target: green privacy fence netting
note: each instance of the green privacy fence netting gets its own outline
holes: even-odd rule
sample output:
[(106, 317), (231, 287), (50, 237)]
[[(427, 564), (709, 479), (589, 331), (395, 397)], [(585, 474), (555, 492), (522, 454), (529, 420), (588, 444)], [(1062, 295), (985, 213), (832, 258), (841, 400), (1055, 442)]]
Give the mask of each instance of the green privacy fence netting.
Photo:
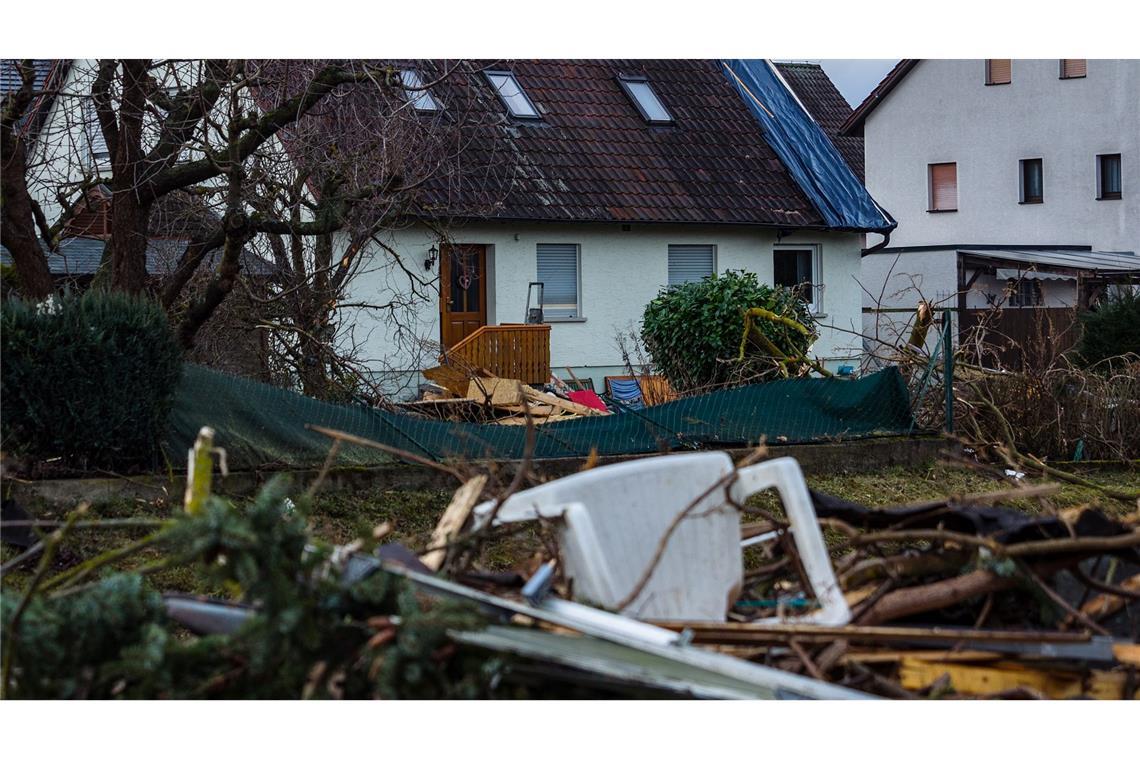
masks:
[[(894, 367), (854, 380), (819, 378), (783, 380), (710, 393), (628, 413), (576, 419), (536, 427), (535, 458), (583, 457), (595, 448), (599, 455), (637, 454), (706, 447), (747, 446), (761, 442), (802, 443), (908, 433), (912, 427), (909, 395), (902, 377)], [(176, 467), (183, 462), (199, 428), (206, 424), (216, 429), (216, 443), (226, 449), (230, 468), (249, 469), (266, 466), (308, 467), (321, 465), (328, 451), (330, 440), (305, 428), (306, 423), (343, 431), (434, 459), (518, 459), (525, 450), (525, 428), (429, 420), (369, 408), (325, 403), (287, 390), (187, 364), (176, 397), (164, 446)], [(341, 465), (372, 465), (394, 461), (382, 452), (345, 444), (337, 460)]]

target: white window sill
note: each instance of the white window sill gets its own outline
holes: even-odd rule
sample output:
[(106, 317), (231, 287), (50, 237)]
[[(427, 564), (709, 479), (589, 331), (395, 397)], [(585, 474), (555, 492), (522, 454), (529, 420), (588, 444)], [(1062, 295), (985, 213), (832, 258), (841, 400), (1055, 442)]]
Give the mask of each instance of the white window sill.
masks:
[(584, 323), (588, 320), (584, 317), (548, 317), (543, 320), (547, 323)]

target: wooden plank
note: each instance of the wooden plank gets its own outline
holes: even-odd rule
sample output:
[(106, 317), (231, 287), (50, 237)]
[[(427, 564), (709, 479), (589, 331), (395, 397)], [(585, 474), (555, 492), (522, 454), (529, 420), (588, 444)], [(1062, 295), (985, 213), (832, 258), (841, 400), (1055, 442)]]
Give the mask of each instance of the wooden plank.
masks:
[(1140, 666), (1140, 644), (1126, 643), (1117, 643), (1112, 645), (1113, 653), (1117, 660), (1122, 664), (1136, 666)]
[(469, 382), (469, 378), (466, 373), (454, 367), (448, 366), (438, 366), (421, 371), (426, 378), (443, 387), (456, 396), (465, 397)]
[(438, 570), (446, 557), (447, 550), (445, 545), (455, 537), (462, 528), (479, 498), (487, 482), (487, 476), (481, 474), (471, 478), (456, 490), (451, 501), (436, 526), (429, 543), (429, 547), (436, 547), (422, 556), (421, 561), (433, 570)]
[(885, 651), (850, 651), (841, 656), (839, 663), (857, 662), (868, 664), (897, 663), (907, 658), (918, 661), (949, 662), (989, 662), (1001, 660), (1009, 656), (1002, 653), (967, 650), (961, 651), (901, 650), (887, 650)]
[(864, 626), (854, 625), (830, 627), (804, 624), (787, 624), (759, 625), (748, 623), (712, 623), (696, 621), (656, 621), (656, 625), (677, 631), (692, 630), (696, 642), (742, 643), (777, 640), (793, 637), (810, 640), (825, 639), (843, 639), (877, 641), (905, 640), (955, 643), (962, 641), (1074, 643), (1083, 643), (1091, 640), (1091, 634), (1085, 632), (1018, 631), (890, 626)]
[(493, 407), (517, 405), (523, 403), (523, 397), (519, 381), (515, 379), (495, 377), (487, 378), (471, 379), (467, 389), (466, 398), (481, 403), (490, 403)]
[(609, 413), (597, 410), (590, 407), (537, 391), (531, 388), (523, 387), (523, 393), (527, 398), (543, 404), (547, 404), (580, 416), (603, 416)]
[(898, 677), (903, 688), (915, 690), (926, 688), (945, 675), (956, 692), (973, 695), (986, 695), (1024, 687), (1028, 687), (1054, 699), (1063, 699), (1087, 696), (1099, 699), (1122, 699), (1127, 674), (1107, 671), (1093, 671), (1087, 674), (1029, 668), (1015, 663), (1005, 663), (995, 666), (981, 666), (942, 662), (933, 662), (911, 658), (903, 658)]
[[(1087, 616), (1097, 620), (1113, 615), (1120, 611), (1128, 600), (1121, 596), (1105, 593), (1094, 597), (1081, 606), (1081, 612)], [(1120, 588), (1136, 593), (1140, 593), (1140, 574), (1136, 574), (1119, 583)], [(1075, 619), (1070, 615), (1070, 620)]]

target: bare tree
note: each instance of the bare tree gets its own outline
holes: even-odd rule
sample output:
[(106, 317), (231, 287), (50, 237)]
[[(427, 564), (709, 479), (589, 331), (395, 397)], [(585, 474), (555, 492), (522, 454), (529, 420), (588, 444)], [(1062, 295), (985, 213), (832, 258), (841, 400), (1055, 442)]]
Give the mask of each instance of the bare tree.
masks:
[[(486, 149), (488, 131), (499, 127), (470, 81), (480, 67), (464, 62), (420, 63), (422, 85), (409, 88), (399, 62), (360, 61), (130, 60), (105, 59), (80, 65), (51, 93), (35, 93), (30, 61), (21, 63), (25, 86), (4, 100), (4, 236), (26, 294), (41, 299), (51, 292), (51, 278), (37, 236), (55, 251), (87, 192), (100, 184), (110, 188), (110, 232), (96, 286), (133, 293), (148, 292), (147, 247), (163, 206), (176, 197), (181, 208), (194, 210), (194, 224), (181, 227), (185, 250), (154, 294), (173, 317), (182, 344), (192, 347), (196, 335), (242, 279), (244, 257), (258, 255), (273, 268), (269, 292), (246, 288), (258, 308), (257, 319), (307, 392), (324, 394), (334, 373), (351, 372), (337, 322), (351, 278), (380, 257), (397, 262), (407, 276), (407, 287), (388, 302), (351, 304), (399, 318), (397, 312), (438, 293), (434, 275), (399, 260), (398, 252), (383, 244), (379, 232), (456, 211), (454, 200), (461, 196), (472, 215), (490, 207), (509, 184), (510, 163)], [(28, 135), (14, 128), (41, 94), (55, 99), (55, 114), (31, 146)], [(447, 105), (424, 113), (414, 107), (418, 89), (430, 90)]]

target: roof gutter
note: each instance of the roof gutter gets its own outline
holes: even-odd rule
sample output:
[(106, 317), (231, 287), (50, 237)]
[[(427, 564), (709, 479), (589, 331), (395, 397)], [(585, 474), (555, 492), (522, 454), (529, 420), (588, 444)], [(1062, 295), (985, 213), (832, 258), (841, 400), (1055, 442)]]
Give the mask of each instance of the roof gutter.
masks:
[(874, 253), (888, 246), (894, 227), (881, 234), (885, 235), (884, 236), (881, 242), (869, 248), (863, 249), (861, 252), (861, 258)]

